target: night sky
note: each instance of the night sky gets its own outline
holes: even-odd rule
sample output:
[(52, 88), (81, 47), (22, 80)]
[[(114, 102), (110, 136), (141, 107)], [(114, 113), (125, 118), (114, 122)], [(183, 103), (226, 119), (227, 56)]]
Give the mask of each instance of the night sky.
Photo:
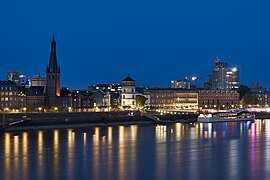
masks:
[(61, 67), (61, 86), (66, 86), (72, 89), (85, 88), (89, 85), (100, 83), (118, 83), (129, 74), (136, 80), (138, 86), (162, 87), (169, 86), (172, 79), (179, 79), (185, 76), (197, 76), (201, 78), (200, 83), (207, 80), (217, 56), (228, 62), (230, 66), (240, 67), (241, 73), (241, 84), (249, 84), (253, 82), (260, 82), (263, 86), (270, 88), (269, 68), (270, 62), (270, 2), (257, 0), (177, 0), (173, 1), (145, 0), (64, 0), (60, 1), (52, 0), (8, 0), (0, 2), (0, 73), (0, 79), (5, 79), (6, 71), (10, 70), (19, 71), (23, 74), (30, 76), (40, 74), (45, 76), (45, 70), (49, 60), (50, 46), (53, 30), (55, 34), (58, 62)]

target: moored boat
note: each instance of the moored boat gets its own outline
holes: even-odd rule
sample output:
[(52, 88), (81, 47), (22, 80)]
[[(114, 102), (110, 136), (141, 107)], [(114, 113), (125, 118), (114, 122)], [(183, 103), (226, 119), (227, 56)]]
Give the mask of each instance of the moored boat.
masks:
[(254, 121), (255, 119), (255, 115), (247, 110), (245, 109), (238, 109), (236, 110), (223, 112), (209, 113), (204, 113), (200, 114), (197, 120), (198, 120), (198, 122), (206, 123), (217, 122), (230, 122), (247, 121)]

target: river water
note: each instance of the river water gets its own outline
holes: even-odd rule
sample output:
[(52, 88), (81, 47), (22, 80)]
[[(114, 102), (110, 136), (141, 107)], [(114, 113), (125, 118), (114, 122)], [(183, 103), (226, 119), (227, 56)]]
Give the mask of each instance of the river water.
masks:
[(140, 179), (152, 180), (177, 179), (190, 180), (197, 179), (240, 180), (238, 179), (253, 180), (270, 179), (270, 120), (258, 120), (253, 123), (247, 122), (237, 123), (233, 122), (229, 123), (205, 124), (182, 124), (178, 123), (166, 126), (146, 125), (137, 125), (106, 127), (95, 127), (75, 129), (63, 129), (17, 132), (7, 132), (0, 135), (0, 179), (7, 180), (13, 179), (34, 180), (39, 179), (43, 180), (58, 179), (86, 179), (131, 180)]

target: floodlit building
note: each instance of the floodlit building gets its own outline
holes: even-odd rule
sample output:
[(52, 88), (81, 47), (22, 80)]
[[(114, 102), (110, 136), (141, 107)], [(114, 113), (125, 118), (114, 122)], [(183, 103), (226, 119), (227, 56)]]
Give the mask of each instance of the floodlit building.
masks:
[(196, 91), (192, 90), (187, 90), (171, 88), (149, 88), (150, 96), (150, 108), (155, 108), (153, 109), (160, 108), (168, 108), (186, 110), (194, 110), (198, 108), (198, 94)]
[(46, 78), (39, 75), (37, 76), (33, 76), (32, 81), (32, 86), (46, 86)]
[(121, 102), (121, 106), (124, 107), (136, 108), (136, 95), (135, 80), (134, 80), (129, 76), (122, 80), (122, 85)]
[(199, 95), (199, 108), (210, 109), (214, 108), (215, 109), (226, 109), (235, 108), (239, 107), (240, 100), (239, 97), (239, 93), (235, 90), (200, 90), (198, 91)]
[(18, 101), (17, 97), (18, 87), (16, 83), (11, 81), (0, 81), (0, 107), (1, 109), (8, 108), (16, 108), (18, 105)]
[(56, 53), (56, 42), (53, 34), (53, 38), (51, 44), (51, 50), (50, 54), (49, 65), (47, 66), (46, 73), (46, 106), (57, 106), (58, 104), (57, 100), (60, 95), (60, 66), (58, 65)]

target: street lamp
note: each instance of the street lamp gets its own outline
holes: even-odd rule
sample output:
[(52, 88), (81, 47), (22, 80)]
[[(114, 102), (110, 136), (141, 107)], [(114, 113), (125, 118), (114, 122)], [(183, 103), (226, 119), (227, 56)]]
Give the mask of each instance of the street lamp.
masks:
[(194, 81), (198, 79), (198, 78), (194, 76), (195, 77), (192, 77), (193, 82)]

